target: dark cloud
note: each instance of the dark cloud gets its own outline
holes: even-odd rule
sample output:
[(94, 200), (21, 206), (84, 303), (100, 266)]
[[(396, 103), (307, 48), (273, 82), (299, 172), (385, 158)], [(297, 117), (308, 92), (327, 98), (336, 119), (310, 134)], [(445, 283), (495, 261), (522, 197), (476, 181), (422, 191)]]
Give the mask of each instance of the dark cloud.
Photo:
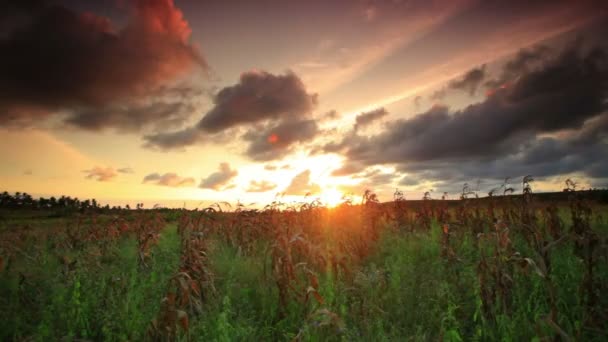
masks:
[(250, 144), (244, 153), (255, 160), (270, 160), (280, 158), (292, 151), (293, 145), (311, 140), (320, 132), (316, 120), (312, 119), (312, 112), (317, 102), (317, 94), (309, 94), (300, 78), (291, 71), (281, 75), (275, 75), (262, 71), (250, 71), (242, 74), (239, 83), (223, 88), (215, 95), (213, 108), (205, 114), (198, 124), (180, 131), (145, 136), (146, 146), (159, 148), (163, 150), (177, 149), (200, 143), (217, 141), (216, 136), (230, 130), (244, 127), (248, 128), (242, 139)]
[(283, 192), (286, 195), (300, 195), (300, 196), (308, 194), (313, 195), (319, 194), (321, 191), (320, 185), (310, 182), (310, 170), (305, 170), (295, 176), (292, 180), (290, 184)]
[(379, 168), (372, 168), (351, 176), (353, 179), (357, 179), (361, 180), (360, 186), (370, 189), (375, 189), (385, 187), (391, 185), (395, 179), (399, 177), (399, 172), (385, 172)]
[(602, 52), (596, 51), (581, 55), (569, 50), (547, 63), (542, 68), (521, 75), (511, 87), (499, 90), (496, 94), (479, 103), (471, 105), (459, 111), (451, 112), (447, 107), (437, 106), (408, 120), (399, 120), (389, 124), (386, 131), (369, 139), (361, 138), (358, 146), (349, 146), (347, 154), (353, 159), (376, 160), (384, 162), (417, 161), (459, 157), (475, 157), (486, 156), (516, 148), (522, 137), (532, 134), (555, 132), (564, 129), (580, 128), (585, 120), (596, 116), (606, 110), (606, 91), (608, 87), (608, 72), (602, 64), (606, 57)]
[(174, 173), (166, 173), (162, 175), (158, 173), (151, 173), (144, 177), (142, 183), (146, 184), (150, 183), (161, 186), (176, 187), (185, 187), (194, 186), (195, 182), (194, 178), (190, 177), (181, 177)]
[(429, 99), (436, 102), (439, 101), (439, 102), (443, 100), (447, 95), (447, 89), (444, 87), (433, 92), (429, 97)]
[(371, 125), (373, 122), (381, 119), (389, 114), (385, 108), (381, 107), (374, 110), (362, 113), (356, 116), (356, 122), (354, 126), (354, 130), (356, 131), (364, 127)]
[(401, 171), (407, 172), (413, 179), (437, 181), (440, 188), (454, 193), (466, 182), (471, 182), (476, 179), (484, 179), (488, 183), (493, 183), (490, 188), (500, 185), (505, 177), (510, 177), (516, 184), (521, 182), (521, 177), (531, 174), (537, 179), (547, 179), (555, 176), (577, 174), (586, 178), (597, 179), (605, 178), (608, 171), (608, 161), (603, 157), (608, 146), (605, 142), (608, 130), (604, 130), (603, 138), (583, 145), (577, 143), (579, 133), (568, 139), (560, 138), (542, 138), (529, 141), (526, 146), (517, 153), (502, 155), (489, 160), (477, 159), (471, 159), (455, 161), (443, 160), (429, 161), (410, 164), (404, 164), (400, 166)]
[(95, 179), (100, 182), (109, 181), (117, 176), (116, 172), (113, 168), (109, 167), (104, 168), (96, 166), (91, 169), (87, 170), (83, 170), (83, 172), (87, 174), (85, 177), (87, 179)]
[(464, 182), (471, 182), (476, 179), (483, 179), (493, 184), (489, 188), (495, 187), (501, 183), (505, 177), (511, 177), (516, 183), (521, 181), (521, 177), (530, 174), (534, 175), (536, 179), (545, 179), (560, 175), (581, 174), (588, 178), (595, 179), (605, 178), (608, 171), (608, 161), (604, 155), (608, 147), (606, 143), (608, 136), (608, 115), (604, 114), (586, 122), (583, 128), (559, 136), (535, 138), (531, 138), (521, 143), (515, 151), (490, 158), (471, 158), (451, 160), (447, 159), (399, 164), (400, 171), (407, 172), (410, 179), (437, 181), (442, 190), (457, 192)]
[(263, 71), (250, 71), (242, 74), (239, 81), (236, 85), (226, 87), (219, 91), (214, 98), (214, 107), (202, 118), (197, 127), (206, 132), (213, 133), (244, 124), (250, 124), (268, 120), (288, 119), (306, 117), (310, 115), (317, 102), (317, 95), (307, 93), (305, 86), (298, 76), (291, 72), (281, 75), (276, 75)]
[(231, 169), (229, 163), (224, 162), (219, 165), (219, 171), (215, 172), (211, 174), (207, 177), (201, 180), (199, 187), (205, 189), (217, 190), (228, 189), (235, 186), (228, 185), (228, 183), (239, 174), (236, 170)]
[(550, 57), (551, 49), (542, 45), (541, 45), (530, 48), (521, 50), (510, 60), (503, 66), (501, 74), (498, 78), (492, 79), (485, 82), (485, 86), (491, 89), (494, 89), (513, 81), (522, 74), (529, 72), (531, 68), (537, 67), (547, 60), (546, 59)]
[(66, 117), (65, 122), (73, 126), (92, 131), (97, 131), (109, 128), (114, 128), (119, 131), (124, 132), (135, 132), (140, 130), (145, 127), (149, 127), (159, 130), (181, 126), (185, 121), (196, 109), (193, 104), (183, 102), (175, 101), (173, 102), (155, 102), (147, 104), (111, 105), (100, 107), (93, 107), (83, 108), (73, 112)]
[(295, 144), (310, 141), (320, 133), (319, 129), (315, 120), (303, 120), (297, 121), (282, 122), (276, 126), (260, 129), (250, 129), (243, 135), (243, 139), (249, 142), (249, 146), (245, 154), (253, 160), (263, 161), (279, 159), (291, 152)]
[[(314, 154), (323, 153), (341, 153), (348, 149), (349, 147), (359, 143), (365, 138), (362, 136), (357, 134), (354, 130), (350, 130), (344, 134), (342, 140), (338, 141), (331, 141), (327, 143), (320, 147), (313, 149)], [(350, 162), (347, 161), (346, 164)]]
[(151, 134), (143, 136), (145, 141), (144, 146), (151, 149), (169, 150), (182, 149), (186, 146), (192, 145), (209, 141), (213, 141), (211, 137), (206, 138), (202, 131), (192, 127), (183, 130), (172, 132)]
[(276, 188), (278, 186), (277, 185), (271, 182), (267, 181), (264, 180), (259, 182), (254, 180), (252, 180), (249, 186), (246, 191), (249, 192), (265, 192), (270, 191)]
[(465, 91), (471, 96), (473, 96), (476, 94), (477, 90), (482, 83), (486, 76), (486, 66), (482, 65), (481, 67), (475, 68), (470, 70), (462, 76), (462, 78), (453, 81), (449, 83), (449, 89), (457, 89)]
[(0, 125), (30, 125), (54, 115), (66, 116), (69, 124), (91, 130), (106, 128), (116, 128), (123, 131), (133, 131), (149, 124), (155, 125), (181, 123), (190, 110), (165, 98), (163, 102), (149, 102), (149, 98), (175, 97), (178, 93), (167, 91), (167, 86), (194, 69), (207, 70), (206, 62), (197, 50), (189, 43), (190, 29), (180, 10), (175, 7), (172, 0), (156, 0), (150, 1), (136, 0), (127, 7), (129, 15), (124, 27), (116, 28), (109, 18), (86, 12), (79, 13), (64, 6), (40, 1), (27, 1), (30, 5), (17, 11), (22, 18), (19, 23), (4, 27), (0, 35)]
[(398, 184), (404, 186), (415, 186), (419, 184), (420, 184), (420, 180), (417, 179), (408, 175), (403, 177), (402, 178), (399, 182)]
[[(349, 162), (366, 165), (393, 164), (416, 180), (469, 181), (473, 178), (498, 178), (530, 174), (549, 176), (581, 171), (590, 177), (601, 177), (608, 169), (605, 155), (607, 129), (605, 112), (608, 108), (608, 56), (602, 49), (581, 49), (578, 44), (567, 48), (561, 53), (534, 59), (528, 55), (519, 53), (514, 59), (535, 60), (536, 66), (522, 67), (523, 63), (506, 63), (500, 78), (509, 73), (510, 84), (497, 90), (483, 101), (454, 112), (443, 106), (436, 106), (410, 119), (389, 122), (382, 133), (369, 137), (349, 133), (342, 140), (324, 146), (324, 151), (342, 153)], [(510, 75), (515, 70), (519, 70), (518, 75)]]

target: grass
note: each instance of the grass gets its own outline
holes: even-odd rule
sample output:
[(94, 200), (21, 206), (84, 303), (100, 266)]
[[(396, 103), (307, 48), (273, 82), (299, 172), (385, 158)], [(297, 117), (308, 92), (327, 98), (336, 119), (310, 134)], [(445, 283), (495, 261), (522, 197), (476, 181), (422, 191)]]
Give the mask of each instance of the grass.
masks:
[[(94, 240), (73, 247), (62, 229), (55, 231), (56, 219), (27, 219), (30, 227), (21, 243), (0, 245), (0, 256), (10, 255), (10, 261), (0, 273), (0, 340), (94, 340), (115, 341), (164, 340), (224, 341), (274, 340), (325, 341), (426, 341), (430, 340), (467, 341), (572, 339), (598, 341), (608, 338), (606, 320), (607, 298), (601, 295), (608, 284), (607, 248), (608, 224), (597, 216), (607, 212), (605, 207), (594, 207), (594, 218), (583, 233), (573, 231), (571, 209), (562, 206), (557, 214), (563, 223), (562, 239), (541, 256), (520, 222), (506, 222), (507, 231), (492, 223), (483, 204), (468, 205), (463, 217), (469, 225), (460, 224), (454, 208), (440, 215), (441, 207), (415, 209), (401, 223), (386, 217), (376, 204), (332, 210), (311, 207), (239, 214), (237, 221), (228, 213), (183, 213), (185, 221), (165, 223), (160, 235), (149, 247), (151, 253), (145, 263), (140, 261), (141, 237), (156, 232), (149, 218), (125, 217), (131, 228), (110, 241)], [(587, 283), (588, 269), (576, 241), (584, 236), (594, 243), (592, 251), (593, 275)], [(541, 206), (535, 208), (535, 230), (544, 247), (557, 240), (544, 232), (548, 223), (540, 218), (545, 209)], [(100, 218), (101, 225), (95, 226), (92, 219), (83, 230), (97, 234), (111, 229), (111, 218)], [(11, 239), (24, 228), (5, 222), (2, 232)], [(180, 273), (188, 276), (192, 283), (172, 283)], [(595, 304), (589, 304), (586, 283), (597, 296)], [(161, 330), (151, 335), (153, 320), (159, 324)], [(192, 306), (196, 299), (202, 302), (201, 311)], [(479, 223), (481, 235), (472, 233)], [(172, 307), (167, 306), (173, 297), (178, 298)]]
[[(179, 254), (179, 241), (175, 226), (165, 229), (159, 242), (154, 251), (152, 262), (149, 269), (142, 269), (138, 266), (136, 241), (132, 239), (124, 239), (118, 242), (107, 256), (91, 261), (80, 258), (73, 268), (66, 272), (62, 265), (49, 250), (44, 250), (38, 262), (16, 263), (11, 266), (11, 273), (5, 272), (0, 279), (0, 296), (2, 309), (0, 315), (0, 340), (20, 340), (33, 337), (37, 340), (58, 340), (62, 338), (78, 338), (101, 340), (140, 340), (147, 327), (160, 306), (160, 299), (169, 276), (177, 266)], [(84, 255), (94, 251), (84, 249), (80, 254)]]

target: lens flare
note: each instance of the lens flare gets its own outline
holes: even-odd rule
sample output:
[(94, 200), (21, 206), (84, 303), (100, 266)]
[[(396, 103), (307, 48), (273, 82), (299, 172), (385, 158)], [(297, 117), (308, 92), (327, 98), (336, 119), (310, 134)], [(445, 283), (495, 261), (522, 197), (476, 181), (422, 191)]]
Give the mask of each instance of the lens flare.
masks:
[(268, 137), (267, 141), (272, 144), (277, 143), (279, 139), (279, 138), (276, 134), (272, 134)]

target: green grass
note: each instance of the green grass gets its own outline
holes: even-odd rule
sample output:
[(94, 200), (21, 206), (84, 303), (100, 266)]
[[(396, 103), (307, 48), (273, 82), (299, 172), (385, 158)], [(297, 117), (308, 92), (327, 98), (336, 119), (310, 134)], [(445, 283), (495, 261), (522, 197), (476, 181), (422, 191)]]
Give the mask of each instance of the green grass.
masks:
[[(94, 261), (84, 261), (75, 265), (74, 269), (66, 273), (56, 257), (45, 250), (38, 262), (18, 263), (11, 265), (11, 272), (4, 272), (0, 278), (0, 333), (0, 340), (19, 340), (27, 338), (44, 341), (78, 337), (87, 339), (117, 341), (142, 339), (149, 323), (156, 315), (168, 280), (177, 269), (179, 261), (179, 241), (175, 227), (168, 227), (163, 233), (157, 246), (153, 252), (153, 257), (148, 270), (138, 266), (137, 257), (137, 246), (133, 239), (122, 239), (111, 251), (112, 256), (99, 258)], [(75, 255), (73, 260), (85, 260)], [(19, 274), (24, 274), (25, 278), (21, 280)], [(82, 254), (89, 252), (85, 249)]]
[[(278, 290), (271, 272), (270, 243), (259, 240), (251, 254), (245, 254), (216, 235), (209, 240), (209, 265), (214, 275), (214, 290), (207, 289), (204, 314), (191, 318), (189, 336), (193, 341), (231, 341), (290, 340), (297, 336), (304, 341), (424, 341), (432, 340), (457, 341), (509, 341), (534, 340), (553, 331), (541, 320), (550, 310), (545, 282), (535, 273), (515, 272), (513, 277), (512, 306), (508, 314), (495, 307), (495, 319), (487, 319), (482, 312), (477, 270), (480, 257), (473, 235), (463, 231), (452, 243), (459, 260), (448, 262), (441, 257), (441, 228), (435, 223), (429, 232), (399, 233), (386, 229), (374, 244), (373, 252), (357, 265), (351, 265), (351, 278), (333, 274), (329, 268), (319, 276), (319, 292), (324, 300), (323, 305), (312, 300), (305, 306), (293, 299), (284, 317), (279, 314)], [(12, 263), (9, 270), (0, 273), (0, 341), (29, 339), (43, 341), (73, 338), (110, 341), (143, 341), (150, 323), (158, 314), (169, 280), (179, 268), (180, 240), (173, 222), (163, 232), (147, 269), (138, 266), (136, 241), (132, 238), (121, 239), (105, 257), (82, 257), (95, 251), (93, 247), (65, 253), (73, 260), (84, 260), (67, 272), (50, 246), (26, 250), (36, 261), (23, 257)], [(565, 243), (551, 253), (552, 276), (555, 281), (559, 312), (557, 323), (573, 337), (585, 319), (585, 308), (579, 291), (584, 271), (571, 243)], [(536, 257), (523, 238), (513, 236), (514, 248), (525, 256)], [(599, 262), (595, 276), (604, 286), (608, 281), (608, 264)], [(607, 331), (584, 331), (580, 338), (587, 340), (602, 340), (608, 337)], [(608, 229), (605, 222), (595, 222), (594, 229), (605, 238)], [(606, 296), (601, 296), (602, 308), (607, 308)]]

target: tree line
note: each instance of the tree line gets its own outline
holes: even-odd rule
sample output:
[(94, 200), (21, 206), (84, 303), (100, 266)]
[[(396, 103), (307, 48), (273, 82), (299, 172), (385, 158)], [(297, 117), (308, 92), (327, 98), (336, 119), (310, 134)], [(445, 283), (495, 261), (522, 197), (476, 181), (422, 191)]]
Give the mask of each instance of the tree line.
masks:
[[(83, 211), (88, 210), (111, 211), (129, 210), (133, 209), (128, 203), (124, 207), (119, 205), (111, 206), (108, 204), (102, 205), (95, 199), (89, 199), (81, 200), (77, 197), (63, 196), (58, 197), (52, 196), (48, 198), (42, 197), (36, 198), (25, 192), (16, 192), (13, 194), (5, 191), (0, 194), (0, 208), (13, 209), (33, 209), (42, 210), (46, 209), (55, 210)], [(144, 203), (137, 203), (135, 209), (143, 209)]]

